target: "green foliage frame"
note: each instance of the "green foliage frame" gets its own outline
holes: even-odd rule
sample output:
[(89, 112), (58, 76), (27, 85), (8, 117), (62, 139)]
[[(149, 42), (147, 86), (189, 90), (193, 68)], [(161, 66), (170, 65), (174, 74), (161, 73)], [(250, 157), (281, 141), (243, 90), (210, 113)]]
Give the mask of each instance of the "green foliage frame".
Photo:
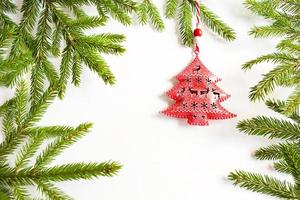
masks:
[[(292, 177), (293, 181), (283, 180), (269, 175), (265, 175), (239, 170), (230, 174), (229, 178), (234, 184), (252, 191), (261, 193), (283, 199), (300, 199), (300, 145), (299, 141), (300, 137), (300, 118), (299, 114), (300, 94), (300, 72), (299, 70), (300, 64), (300, 0), (245, 0), (246, 7), (254, 13), (265, 18), (272, 23), (264, 26), (254, 26), (249, 33), (255, 37), (280, 37), (280, 41), (277, 46), (277, 52), (261, 56), (244, 64), (243, 68), (246, 70), (250, 69), (255, 65), (264, 62), (270, 62), (275, 64), (274, 69), (264, 75), (262, 80), (258, 84), (251, 88), (249, 98), (253, 101), (259, 100), (264, 101), (270, 109), (282, 115), (282, 119), (264, 116), (260, 116), (239, 122), (237, 128), (241, 131), (249, 135), (266, 137), (270, 139), (276, 138), (282, 140), (278, 144), (274, 144), (257, 150), (254, 155), (258, 160), (269, 160), (273, 162), (273, 167), (277, 172), (286, 174)], [(279, 87), (293, 88), (292, 94), (286, 100), (267, 99), (268, 95)]]
[[(113, 161), (98, 163), (73, 163), (49, 167), (53, 160), (67, 148), (86, 134), (91, 129), (92, 123), (83, 123), (76, 127), (62, 126), (54, 126), (42, 127), (37, 124), (51, 103), (56, 97), (63, 98), (70, 80), (76, 86), (80, 85), (82, 68), (85, 66), (97, 74), (106, 84), (114, 84), (116, 80), (102, 54), (122, 55), (126, 50), (122, 45), (126, 38), (123, 34), (106, 33), (86, 35), (84, 30), (105, 26), (109, 20), (113, 19), (127, 26), (132, 24), (132, 14), (137, 14), (140, 24), (150, 24), (157, 30), (161, 32), (164, 28), (164, 24), (156, 6), (149, 0), (142, 0), (138, 2), (129, 0), (23, 0), (20, 10), (11, 0), (1, 0), (0, 5), (0, 85), (16, 89), (15, 96), (0, 106), (0, 114), (2, 121), (2, 133), (4, 137), (0, 144), (0, 200), (31, 200), (36, 199), (65, 200), (73, 199), (55, 186), (56, 182), (71, 180), (96, 178), (100, 176), (114, 176), (120, 169), (122, 165)], [(192, 46), (192, 20), (195, 10), (193, 0), (166, 0), (166, 17), (171, 18), (178, 18), (179, 27), (183, 44)], [(202, 20), (210, 28), (226, 40), (235, 40), (235, 33), (202, 3)], [(82, 6), (96, 6), (99, 16), (90, 16), (85, 13)], [(58, 71), (49, 58), (51, 56), (62, 59)], [(28, 186), (34, 186), (39, 194), (37, 198), (28, 190)], [(22, 14), (19, 24), (12, 19), (15, 14)]]

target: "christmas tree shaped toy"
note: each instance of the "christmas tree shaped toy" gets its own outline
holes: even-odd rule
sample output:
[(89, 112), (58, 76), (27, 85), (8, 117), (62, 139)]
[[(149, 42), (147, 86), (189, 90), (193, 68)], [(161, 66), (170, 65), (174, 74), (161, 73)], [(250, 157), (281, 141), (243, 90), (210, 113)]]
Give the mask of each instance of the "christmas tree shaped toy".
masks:
[[(231, 113), (221, 106), (221, 103), (231, 97), (218, 87), (216, 83), (222, 80), (213, 74), (212, 74), (199, 59), (199, 48), (196, 41), (194, 53), (195, 52), (196, 56), (192, 63), (187, 66), (186, 69), (176, 76), (178, 83), (170, 90), (165, 94), (176, 102), (168, 108), (162, 112), (166, 115), (177, 118), (185, 118), (190, 125), (208, 126), (208, 120), (212, 120), (225, 119), (236, 117), (236, 114)], [(196, 6), (197, 10), (197, 26), (198, 27), (200, 20), (199, 18), (200, 14), (200, 8), (199, 3), (195, 1)], [(194, 38), (202, 37), (202, 32), (200, 28), (197, 28), (196, 28), (194, 32)]]

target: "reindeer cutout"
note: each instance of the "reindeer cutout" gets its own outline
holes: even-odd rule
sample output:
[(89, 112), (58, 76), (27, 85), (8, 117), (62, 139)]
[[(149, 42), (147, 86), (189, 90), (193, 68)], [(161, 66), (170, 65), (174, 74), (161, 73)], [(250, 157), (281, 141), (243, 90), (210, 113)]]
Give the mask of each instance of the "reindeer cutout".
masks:
[(207, 86), (206, 90), (202, 91), (200, 91), (200, 95), (201, 95), (205, 94), (207, 98), (207, 96), (210, 90)]
[(189, 88), (189, 92), (190, 92), (192, 96), (194, 95), (198, 96), (198, 91), (194, 89), (193, 90), (190, 86)]
[[(213, 94), (214, 95), (218, 97), (219, 100), (220, 97), (220, 92), (216, 92), (216, 89), (213, 88), (212, 90)], [(215, 98), (216, 100), (216, 97)]]

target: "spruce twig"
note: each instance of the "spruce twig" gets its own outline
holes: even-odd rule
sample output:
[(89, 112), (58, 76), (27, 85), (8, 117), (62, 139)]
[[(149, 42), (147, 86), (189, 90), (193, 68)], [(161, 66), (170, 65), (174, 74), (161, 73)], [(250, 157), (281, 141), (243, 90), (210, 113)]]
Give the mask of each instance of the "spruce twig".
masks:
[[(193, 44), (193, 32), (192, 34), (193, 26), (192, 22), (195, 15), (196, 17), (196, 10), (194, 0), (166, 0), (166, 9), (165, 13), (166, 17), (171, 19), (176, 18), (178, 19), (179, 30), (183, 45), (192, 46)], [(233, 29), (226, 24), (206, 6), (204, 3), (200, 2), (201, 14), (200, 18), (203, 23), (210, 29), (218, 35), (228, 41), (232, 41), (236, 38), (236, 34)]]
[[(121, 167), (119, 163), (110, 161), (99, 163), (73, 163), (61, 165), (56, 165), (49, 167), (53, 160), (67, 148), (76, 142), (90, 130), (92, 124), (88, 123), (82, 124), (75, 128), (66, 126), (56, 126), (42, 127), (36, 126), (37, 122), (41, 119), (47, 108), (57, 94), (53, 88), (48, 88), (37, 103), (32, 105), (30, 95), (30, 89), (25, 81), (20, 81), (17, 87), (15, 97), (7, 102), (10, 106), (4, 106), (1, 115), (4, 121), (2, 129), (4, 134), (4, 140), (0, 145), (0, 195), (1, 199), (32, 199), (28, 186), (36, 186), (45, 198), (53, 200), (60, 199), (72, 199), (52, 184), (57, 182), (84, 179), (92, 179), (101, 176), (106, 176), (110, 177), (114, 175), (119, 171)], [(13, 165), (8, 165), (9, 157), (16, 151), (17, 157)], [(45, 150), (39, 153), (42, 148)], [(35, 157), (36, 153), (39, 156)]]
[[(281, 36), (281, 40), (277, 46), (277, 52), (261, 56), (244, 64), (243, 68), (247, 70), (258, 64), (265, 62), (273, 63), (276, 66), (271, 71), (265, 74), (263, 78), (256, 86), (252, 87), (249, 96), (251, 101), (260, 100), (264, 101), (269, 108), (286, 118), (280, 119), (262, 116), (242, 121), (237, 126), (240, 131), (250, 135), (266, 137), (271, 139), (276, 138), (281, 140), (279, 144), (274, 144), (258, 149), (255, 153), (255, 157), (260, 160), (271, 160), (273, 163), (273, 168), (278, 172), (290, 175), (294, 179), (291, 182), (277, 179), (271, 176), (248, 172), (239, 170), (231, 173), (228, 178), (236, 185), (251, 191), (262, 193), (282, 199), (299, 199), (300, 195), (299, 191), (300, 159), (300, 124), (299, 107), (300, 103), (299, 96), (300, 78), (299, 74), (300, 58), (300, 31), (299, 27), (300, 21), (299, 15), (300, 3), (298, 0), (287, 1), (277, 0), (272, 1), (264, 0), (245, 0), (245, 6), (254, 13), (263, 17), (271, 21), (271, 25), (259, 26), (255, 26), (249, 33), (255, 37), (268, 37)], [(292, 87), (294, 90), (287, 100), (266, 99), (271, 92), (279, 86)]]

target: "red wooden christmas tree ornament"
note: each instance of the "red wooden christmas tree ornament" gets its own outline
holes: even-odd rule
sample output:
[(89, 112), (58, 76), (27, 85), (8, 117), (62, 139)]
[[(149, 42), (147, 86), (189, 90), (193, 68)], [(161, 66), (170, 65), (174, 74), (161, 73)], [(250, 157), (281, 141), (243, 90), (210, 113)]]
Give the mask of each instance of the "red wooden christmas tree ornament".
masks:
[(227, 100), (230, 96), (217, 86), (217, 82), (221, 80), (211, 73), (200, 60), (198, 56), (196, 56), (192, 63), (188, 65), (186, 69), (175, 77), (179, 82), (170, 90), (165, 94), (176, 102), (167, 109), (162, 112), (169, 116), (179, 118), (186, 118), (189, 124), (194, 125), (199, 125), (203, 126), (208, 125), (208, 120), (226, 119), (231, 118), (237, 116), (221, 106), (221, 102)]
[[(176, 76), (178, 83), (170, 90), (165, 94), (169, 97), (175, 101), (175, 103), (165, 110), (161, 112), (168, 116), (179, 118), (183, 118), (187, 119), (188, 124), (193, 125), (207, 126), (209, 120), (215, 120), (226, 119), (236, 117), (236, 115), (228, 111), (223, 107), (222, 108), (221, 103), (229, 98), (230, 96), (217, 86), (217, 82), (221, 81), (221, 79), (212, 74), (200, 60), (199, 57), (199, 48), (196, 43), (194, 51), (196, 55), (195, 59), (182, 72)], [(200, 9), (199, 4), (195, 1), (197, 9), (197, 27), (199, 23)], [(201, 29), (197, 28), (194, 32), (194, 37), (200, 37), (202, 33)]]

